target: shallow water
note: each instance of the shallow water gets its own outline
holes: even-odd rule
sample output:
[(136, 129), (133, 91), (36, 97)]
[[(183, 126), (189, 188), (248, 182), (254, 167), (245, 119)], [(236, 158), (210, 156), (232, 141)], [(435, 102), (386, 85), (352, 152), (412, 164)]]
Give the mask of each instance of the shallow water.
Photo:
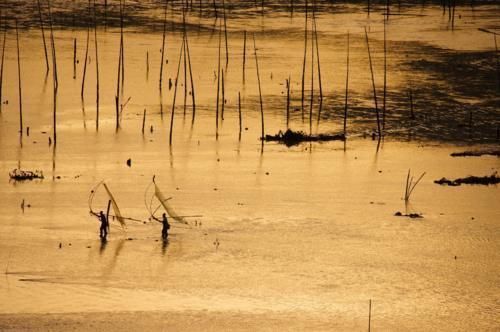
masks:
[[(189, 44), (194, 73), (197, 113), (194, 124), (189, 93), (184, 117), (184, 73), (180, 75), (172, 145), (168, 143), (174, 89), (168, 90), (168, 78), (174, 80), (182, 36), (170, 21), (180, 22), (179, 11), (169, 12), (164, 86), (161, 100), (158, 87), (161, 35), (161, 10), (153, 1), (143, 5), (126, 21), (124, 102), (131, 97), (123, 112), (120, 131), (115, 131), (115, 105), (119, 34), (109, 12), (109, 26), (98, 30), (100, 78), (99, 132), (96, 128), (94, 37), (91, 33), (85, 100), (80, 98), (86, 30), (61, 24), (75, 12), (56, 3), (56, 45), (58, 57), (57, 148), (47, 143), (52, 134), (52, 75), (46, 79), (43, 47), (35, 16), (23, 16), (23, 26), (33, 26), (20, 31), (24, 126), (30, 126), (30, 136), (18, 137), (17, 57), (13, 30), (8, 31), (3, 91), (4, 104), (0, 118), (0, 207), (0, 260), (6, 274), (0, 283), (0, 314), (15, 314), (143, 311), (247, 314), (266, 323), (286, 316), (316, 330), (359, 330), (367, 328), (369, 298), (372, 302), (372, 327), (382, 330), (496, 330), (499, 325), (499, 230), (498, 186), (443, 187), (432, 183), (437, 179), (491, 174), (499, 169), (498, 157), (452, 158), (449, 153), (465, 149), (497, 148), (498, 97), (492, 36), (477, 30), (478, 26), (494, 30), (498, 6), (459, 7), (453, 31), (438, 6), (401, 7), (402, 15), (391, 17), (387, 26), (389, 52), (386, 137), (380, 144), (365, 137), (376, 130), (368, 60), (363, 27), (368, 26), (379, 96), (383, 82), (383, 24), (380, 6), (367, 17), (361, 5), (322, 5), (318, 13), (318, 33), (324, 96), (321, 122), (317, 122), (319, 104), (315, 96), (313, 132), (341, 132), (343, 122), (346, 46), (345, 32), (350, 30), (351, 54), (348, 141), (287, 147), (277, 144), (261, 145), (258, 89), (251, 33), (247, 42), (245, 84), (242, 79), (243, 28), (255, 33), (263, 93), (266, 134), (286, 129), (284, 79), (292, 77), (291, 128), (309, 131), (310, 67), (308, 63), (304, 122), (300, 109), (304, 14), (296, 8), (294, 14), (271, 2), (263, 13), (252, 7), (228, 10), (229, 63), (227, 67), (225, 116), (215, 140), (215, 118), (218, 33), (211, 13), (190, 12)], [(202, 215), (189, 227), (174, 223), (169, 244), (159, 241), (160, 225), (154, 222), (129, 222), (125, 232), (113, 220), (110, 240), (104, 245), (98, 240), (98, 221), (87, 213), (90, 190), (104, 178), (113, 192), (124, 216), (146, 221), (149, 216), (143, 199), (152, 176), (181, 215)], [(43, 170), (46, 179), (20, 183), (8, 182), (8, 173), (15, 168)], [(410, 167), (414, 176), (427, 172), (406, 207), (403, 198), (406, 175)], [(410, 119), (406, 92), (410, 83), (415, 94), (415, 119)], [(242, 96), (243, 132), (238, 140), (237, 92)], [(100, 189), (91, 208), (106, 209), (107, 198)], [(423, 213), (424, 219), (394, 218), (395, 211)], [(78, 66), (73, 80), (73, 41), (76, 37)], [(145, 133), (141, 133), (143, 109), (147, 110)], [(468, 72), (466, 83), (456, 79)], [(225, 69), (224, 34), (222, 60)], [(467, 125), (472, 110), (473, 126)], [(214, 321), (210, 329), (222, 328)], [(22, 200), (31, 207), (20, 208)], [(146, 51), (150, 60), (147, 74)]]

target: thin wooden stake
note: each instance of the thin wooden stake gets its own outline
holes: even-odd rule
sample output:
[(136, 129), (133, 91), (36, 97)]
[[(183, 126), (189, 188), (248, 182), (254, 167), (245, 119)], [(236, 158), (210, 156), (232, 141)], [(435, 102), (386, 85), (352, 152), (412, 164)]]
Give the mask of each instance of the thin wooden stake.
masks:
[(186, 48), (188, 61), (189, 71), (190, 80), (191, 86), (192, 106), (192, 124), (195, 121), (196, 109), (195, 91), (194, 80), (192, 70), (191, 60), (190, 53), (188, 38), (188, 36), (186, 32), (185, 38)]
[(344, 136), (346, 139), (347, 135), (347, 124), (348, 104), (348, 98), (349, 78), (349, 32), (347, 32), (347, 55), (346, 74), (345, 95), (344, 119), (344, 123), (343, 128)]
[(17, 19), (15, 19), (16, 37), (17, 44), (18, 76), (18, 82), (19, 104), (19, 110), (20, 128), (19, 132), (21, 137), (23, 136), (23, 125), (22, 94), (22, 90), (21, 73), (20, 54), (19, 39), (18, 28), (18, 24)]
[(98, 54), (98, 50), (97, 29), (96, 9), (96, 5), (95, 0), (94, 0), (94, 28), (95, 34), (94, 38), (95, 40), (95, 45), (96, 77), (96, 130), (100, 129), (99, 128), (99, 69)]
[(37, 0), (37, 2), (39, 17), (42, 35), (42, 38), (44, 47), (44, 51), (46, 63), (46, 73), (50, 72), (49, 71), (49, 65), (47, 48), (46, 43), (44, 27), (43, 22), (42, 14), (41, 9), (40, 0)]
[(228, 42), (227, 31), (227, 22), (226, 15), (225, 2), (226, 1), (222, 0), (223, 10), (224, 29), (225, 40), (226, 58), (226, 71), (229, 61)]
[[(221, 68), (220, 63), (221, 43), (221, 38), (222, 26), (220, 21), (219, 24), (219, 32), (218, 53), (218, 62), (217, 83), (217, 89), (216, 110), (216, 141), (218, 138), (219, 118), (219, 105), (220, 85), (220, 78)], [(215, 6), (215, 1), (214, 4)]]
[(146, 116), (146, 110), (145, 108), (143, 114), (142, 129), (142, 134), (144, 135), (145, 128)]
[(75, 37), (74, 42), (73, 49), (74, 53), (73, 62), (73, 79), (76, 79), (76, 64), (77, 48), (77, 40)]
[(380, 139), (382, 135), (381, 131), (380, 120), (379, 110), (378, 108), (376, 91), (375, 84), (373, 68), (370, 49), (367, 31), (365, 26), (365, 35), (367, 46), (369, 58), (370, 67), (372, 84), (373, 88), (373, 92), (375, 104), (376, 115), (377, 121), (378, 135), (379, 139)]
[(261, 139), (263, 143), (265, 137), (264, 120), (264, 116), (263, 105), (261, 87), (259, 70), (258, 61), (257, 51), (255, 39), (255, 35), (253, 35), (254, 50), (254, 54), (256, 63), (256, 68), (258, 81), (259, 93), (260, 108), (261, 118)]
[[(83, 101), (84, 97), (84, 92), (85, 84), (86, 74), (88, 59), (89, 44), (90, 34), (90, 22), (87, 27), (87, 34), (86, 49), (84, 61), (84, 65), (82, 78), (81, 93), (81, 98)], [(89, 0), (88, 2), (88, 6), (89, 16), (90, 18), (91, 5)]]
[(246, 47), (247, 33), (245, 29), (244, 31), (244, 35), (243, 52), (243, 62), (242, 69), (243, 85), (245, 82), (245, 74), (246, 56)]
[(3, 39), (2, 52), (0, 68), (0, 114), (2, 110), (3, 99), (2, 99), (3, 79), (3, 74), (5, 55), (6, 36), (6, 32), (7, 30), (5, 26), (4, 28)]
[[(383, 103), (382, 124), (382, 130), (385, 130), (386, 108), (386, 104), (387, 84), (387, 58), (386, 37), (386, 20), (384, 20), (384, 76), (383, 99)], [(388, 3), (389, 0), (387, 0)]]
[(225, 100), (225, 83), (224, 74), (224, 70), (222, 67), (221, 72), (221, 99), (222, 97), (221, 106), (221, 121), (224, 121)]
[(164, 61), (165, 46), (166, 32), (166, 28), (167, 8), (167, 0), (165, 0), (164, 14), (163, 31), (162, 43), (161, 54), (160, 74), (159, 82), (159, 86), (160, 92), (162, 89), (163, 67)]
[(242, 126), (242, 120), (241, 103), (241, 96), (239, 91), (238, 93), (238, 105), (239, 123), (239, 140), (241, 140)]
[(174, 121), (175, 107), (176, 98), (177, 92), (178, 82), (180, 70), (181, 60), (183, 55), (184, 43), (185, 41), (184, 38), (180, 49), (178, 65), (175, 83), (173, 100), (172, 107), (171, 116), (170, 127), (169, 138), (169, 142), (170, 146), (172, 144), (173, 128)]
[(308, 16), (308, 1), (306, 0), (305, 3), (305, 27), (304, 32), (305, 30), (304, 39), (304, 55), (303, 60), (302, 79), (301, 100), (302, 121), (304, 121), (304, 100), (305, 94), (304, 96), (305, 82), (306, 63), (307, 51), (307, 42), (308, 34), (307, 30), (308, 24), (307, 26)]
[(372, 302), (370, 298), (369, 303), (369, 317), (368, 328), (368, 332), (372, 331), (371, 330), (371, 310)]
[(289, 74), (289, 78), (286, 81), (287, 94), (286, 105), (286, 128), (289, 129), (289, 119), (290, 111), (290, 87), (291, 77)]
[[(312, 134), (312, 118), (313, 114), (314, 98), (314, 46), (315, 42), (314, 37), (314, 27), (311, 31), (311, 92), (309, 114), (309, 132), (311, 136)], [(314, 16), (314, 8), (313, 10), (313, 18)]]

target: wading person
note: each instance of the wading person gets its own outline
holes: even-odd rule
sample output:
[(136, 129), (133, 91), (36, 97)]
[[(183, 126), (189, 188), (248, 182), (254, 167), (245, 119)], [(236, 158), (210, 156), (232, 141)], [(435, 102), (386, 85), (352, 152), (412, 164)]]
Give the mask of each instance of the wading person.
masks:
[(107, 219), (103, 212), (104, 211), (100, 211), (99, 216), (98, 216), (101, 223), (100, 228), (100, 238), (104, 240), (106, 240), (108, 232), (109, 224)]
[(168, 232), (170, 228), (170, 223), (169, 225), (168, 220), (166, 214), (167, 213), (163, 213), (162, 218), (163, 216), (162, 223), (163, 226), (162, 231), (162, 239), (165, 240), (168, 238)]

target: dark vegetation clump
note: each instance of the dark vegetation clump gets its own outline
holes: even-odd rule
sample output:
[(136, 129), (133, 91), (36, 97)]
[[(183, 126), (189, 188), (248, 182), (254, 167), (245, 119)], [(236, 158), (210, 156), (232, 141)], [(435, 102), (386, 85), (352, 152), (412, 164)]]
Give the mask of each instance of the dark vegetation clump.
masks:
[(39, 170), (31, 171), (18, 169), (14, 169), (13, 171), (9, 173), (10, 179), (16, 181), (21, 181), (37, 179), (44, 179), (43, 172)]
[(407, 217), (412, 219), (423, 218), (423, 216), (422, 215), (418, 213), (414, 213), (404, 214), (398, 211), (398, 212), (395, 213), (394, 216), (403, 217)]
[(488, 155), (500, 157), (500, 150), (487, 150), (483, 151), (468, 151), (452, 153), (451, 156), (454, 157), (479, 157), (484, 155)]
[(488, 185), (492, 185), (500, 183), (500, 178), (495, 171), (495, 173), (489, 176), (479, 177), (475, 176), (471, 176), (464, 178), (459, 178), (454, 180), (450, 180), (445, 178), (439, 180), (435, 180), (434, 183), (442, 185), (455, 186), (459, 186), (463, 184), (467, 184)]
[(290, 146), (297, 145), (304, 142), (320, 142), (340, 140), (341, 141), (345, 141), (345, 136), (342, 134), (338, 134), (334, 135), (328, 134), (308, 135), (301, 131), (293, 131), (289, 129), (284, 133), (280, 131), (275, 135), (266, 135), (264, 139), (267, 142), (276, 141), (285, 145)]

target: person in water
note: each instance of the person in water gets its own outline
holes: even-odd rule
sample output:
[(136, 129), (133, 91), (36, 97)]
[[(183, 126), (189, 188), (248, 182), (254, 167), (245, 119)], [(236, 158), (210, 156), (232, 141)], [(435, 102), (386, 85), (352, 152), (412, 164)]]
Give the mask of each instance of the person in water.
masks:
[(100, 228), (100, 238), (104, 240), (106, 240), (108, 232), (109, 224), (107, 219), (103, 212), (104, 211), (100, 211), (98, 217), (101, 223)]
[(162, 216), (163, 217), (162, 222), (163, 227), (162, 230), (162, 239), (165, 240), (168, 238), (168, 232), (170, 228), (170, 223), (169, 225), (168, 219), (165, 212)]

